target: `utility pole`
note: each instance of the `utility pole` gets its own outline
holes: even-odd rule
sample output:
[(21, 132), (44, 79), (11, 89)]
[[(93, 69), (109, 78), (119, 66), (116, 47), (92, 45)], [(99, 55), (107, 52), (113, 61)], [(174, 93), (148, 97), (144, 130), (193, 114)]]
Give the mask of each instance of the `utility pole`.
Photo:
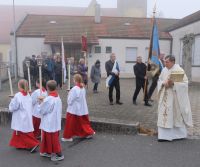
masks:
[(16, 39), (16, 25), (15, 10), (15, 1), (13, 0), (13, 28), (14, 42), (13, 50), (14, 60), (15, 64), (14, 62), (14, 69), (15, 67), (14, 71), (15, 75), (15, 80), (17, 80), (18, 74), (18, 69), (17, 54)]

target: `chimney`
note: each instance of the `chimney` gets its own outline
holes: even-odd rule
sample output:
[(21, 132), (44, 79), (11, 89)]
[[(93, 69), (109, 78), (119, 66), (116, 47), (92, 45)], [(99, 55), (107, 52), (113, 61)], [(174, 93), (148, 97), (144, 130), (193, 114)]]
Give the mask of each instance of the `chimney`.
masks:
[(95, 8), (95, 23), (99, 24), (100, 22), (101, 24), (101, 9), (100, 4), (96, 3)]

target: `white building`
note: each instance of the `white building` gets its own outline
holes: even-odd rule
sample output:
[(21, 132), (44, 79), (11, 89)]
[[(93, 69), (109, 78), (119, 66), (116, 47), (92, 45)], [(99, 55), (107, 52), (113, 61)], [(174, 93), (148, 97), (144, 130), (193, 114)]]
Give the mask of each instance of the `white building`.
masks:
[(173, 40), (173, 46), (172, 53), (175, 55), (178, 62), (178, 63), (182, 64), (182, 60), (183, 54), (182, 56), (183, 42), (183, 37), (186, 35), (191, 33), (195, 35), (195, 39), (193, 45), (193, 49), (191, 57), (192, 57), (192, 80), (195, 81), (200, 81), (200, 11), (197, 12), (182, 19), (177, 22), (176, 24), (169, 28), (169, 31), (172, 36)]
[[(27, 16), (17, 30), (17, 48), (18, 70), (20, 76), (23, 76), (22, 62), (26, 56), (46, 54), (47, 55), (51, 55), (61, 51), (61, 38), (63, 37), (65, 48), (65, 57), (74, 57), (77, 61), (84, 55), (81, 52), (81, 37), (83, 34), (87, 34), (89, 55), (88, 57), (89, 69), (98, 58), (101, 62), (101, 69), (104, 77), (106, 75), (105, 70), (105, 61), (109, 60), (110, 53), (115, 52), (120, 65), (122, 77), (133, 77), (133, 66), (138, 55), (142, 56), (143, 60), (147, 60), (148, 50), (152, 26), (152, 19), (150, 18), (117, 17), (101, 17), (100, 23), (95, 23), (95, 20), (93, 16), (73, 16), (39, 15), (27, 15)], [(171, 49), (172, 36), (164, 30), (178, 21), (175, 19), (157, 19), (159, 29), (160, 41), (160, 47), (161, 51), (167, 54), (171, 53), (172, 47)]]
[[(16, 5), (15, 8), (15, 16), (16, 22), (20, 22), (23, 17), (28, 13), (30, 14), (51, 15), (59, 15), (88, 16), (94, 16), (95, 12), (95, 9), (97, 2), (96, 0), (91, 0), (91, 2), (88, 7), (72, 7), (50, 6), (20, 6)], [(0, 9), (1, 13), (0, 18), (1, 25), (0, 34), (0, 62), (5, 61), (9, 61), (14, 62), (14, 60), (11, 56), (10, 47), (11, 49), (10, 42), (10, 30), (13, 29), (13, 6), (11, 5), (0, 5)], [(146, 17), (147, 15), (147, 0), (117, 0), (117, 7), (115, 8), (101, 8), (101, 16), (123, 17)]]

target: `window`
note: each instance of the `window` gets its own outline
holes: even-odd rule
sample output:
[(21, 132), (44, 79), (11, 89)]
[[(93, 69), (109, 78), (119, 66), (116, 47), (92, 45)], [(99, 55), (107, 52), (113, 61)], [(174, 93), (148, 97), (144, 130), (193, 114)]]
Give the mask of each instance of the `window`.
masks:
[(149, 47), (146, 47), (145, 50), (145, 55), (144, 62), (148, 62), (149, 52)]
[[(192, 50), (192, 65), (196, 66), (200, 66), (200, 36), (196, 36), (195, 38), (195, 42), (193, 43)], [(181, 40), (180, 43), (180, 51), (179, 62), (181, 66), (183, 63), (183, 40)]]
[(196, 65), (199, 66), (200, 64), (200, 35), (199, 35), (195, 37), (194, 47), (193, 50), (192, 61), (192, 65)]
[(126, 63), (132, 63), (136, 62), (137, 54), (137, 48), (135, 47), (127, 47), (126, 50)]
[(183, 40), (181, 40), (180, 43), (180, 51), (179, 60), (179, 64), (182, 65), (183, 51)]
[(99, 46), (95, 46), (95, 53), (101, 53), (101, 47)]
[(112, 53), (112, 47), (106, 47), (106, 53)]

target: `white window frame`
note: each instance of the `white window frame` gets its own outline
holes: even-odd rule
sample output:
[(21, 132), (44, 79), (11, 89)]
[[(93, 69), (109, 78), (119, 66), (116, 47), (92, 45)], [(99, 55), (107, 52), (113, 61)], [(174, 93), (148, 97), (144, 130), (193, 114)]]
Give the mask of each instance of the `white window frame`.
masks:
[[(138, 48), (137, 47), (126, 47), (125, 61), (126, 63), (135, 63), (137, 58), (137, 52), (138, 52)], [(132, 56), (131, 55), (126, 55), (131, 53), (128, 53), (128, 49), (135, 49), (135, 55), (133, 55), (133, 58), (131, 58)], [(134, 53), (133, 54), (134, 54)]]
[[(195, 66), (200, 66), (200, 46), (198, 47), (198, 51), (196, 45), (197, 45), (200, 45), (200, 35), (196, 35), (195, 38), (193, 45), (192, 52), (192, 65)], [(197, 44), (197, 42), (197, 37), (199, 41), (199, 43)]]
[(183, 40), (180, 40), (180, 49), (179, 60), (179, 64), (182, 65), (184, 64), (182, 64), (183, 54)]
[(149, 47), (145, 47), (145, 55), (144, 62), (148, 62), (149, 51)]
[[(102, 52), (102, 50), (101, 46), (97, 45), (99, 46), (94, 46), (94, 53), (97, 54), (103, 53)], [(96, 52), (96, 48), (100, 48), (100, 52)]]
[[(111, 53), (112, 53), (112, 48), (112, 46), (106, 46), (106, 53), (108, 53), (108, 54)], [(107, 48), (110, 48), (111, 50), (110, 52), (107, 51)]]

